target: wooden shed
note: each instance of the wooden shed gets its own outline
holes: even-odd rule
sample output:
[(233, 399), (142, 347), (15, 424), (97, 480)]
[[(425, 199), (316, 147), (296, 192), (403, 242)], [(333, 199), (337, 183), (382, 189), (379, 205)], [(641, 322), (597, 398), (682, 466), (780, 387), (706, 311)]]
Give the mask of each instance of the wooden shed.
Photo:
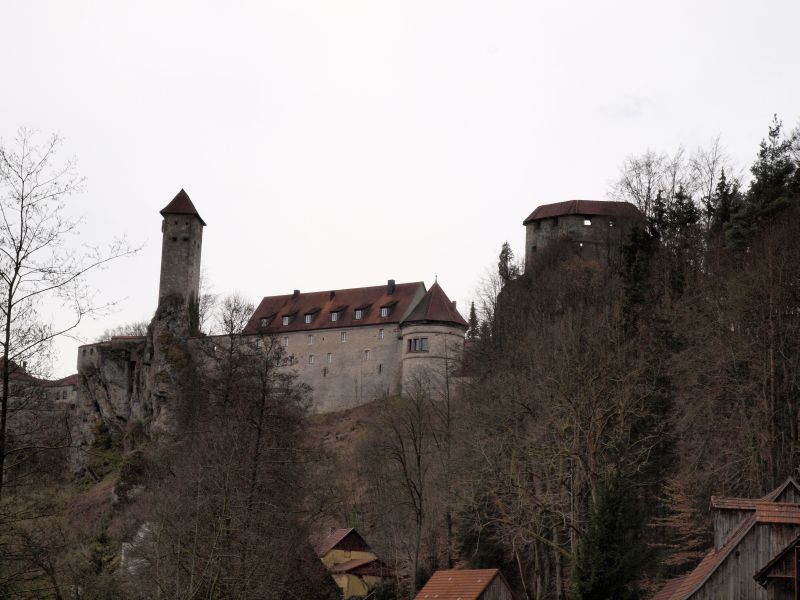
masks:
[(762, 498), (736, 498), (711, 496), (714, 530), (714, 547), (692, 571), (667, 583), (651, 600), (800, 600), (800, 486), (792, 478)]
[(498, 569), (477, 569), (475, 570), (442, 570), (436, 571), (427, 583), (417, 595), (414, 600), (512, 600), (511, 589)]

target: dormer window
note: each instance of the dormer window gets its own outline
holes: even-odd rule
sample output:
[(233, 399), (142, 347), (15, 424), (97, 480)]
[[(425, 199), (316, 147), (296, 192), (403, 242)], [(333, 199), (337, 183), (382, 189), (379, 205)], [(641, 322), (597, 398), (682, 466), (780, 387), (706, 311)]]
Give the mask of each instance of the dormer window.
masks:
[(385, 306), (380, 308), (380, 316), (383, 317), (388, 317), (390, 312), (390, 308), (389, 306)]
[(330, 314), (330, 319), (333, 323), (334, 322), (338, 321), (339, 317), (339, 312), (337, 311), (332, 311)]
[(290, 316), (283, 316), (282, 321), (282, 325), (285, 326), (289, 325), (291, 321), (291, 320)]
[(313, 314), (306, 314), (304, 317), (304, 321), (306, 324), (310, 324), (312, 322), (313, 318)]
[(264, 328), (268, 327), (272, 320), (274, 316), (275, 315), (267, 315), (269, 316), (262, 317), (260, 320), (260, 328)]
[(354, 312), (354, 318), (355, 320), (359, 320), (363, 319), (364, 313), (365, 311), (362, 309), (356, 309)]

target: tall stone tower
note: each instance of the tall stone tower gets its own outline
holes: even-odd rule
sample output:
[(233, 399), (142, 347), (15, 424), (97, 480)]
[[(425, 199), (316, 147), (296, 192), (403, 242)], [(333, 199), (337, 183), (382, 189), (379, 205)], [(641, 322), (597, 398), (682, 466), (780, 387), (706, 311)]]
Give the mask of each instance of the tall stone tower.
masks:
[(190, 328), (195, 330), (198, 307), (203, 228), (205, 224), (185, 191), (181, 189), (175, 197), (160, 213), (163, 217), (162, 228), (162, 250), (159, 295), (159, 306), (168, 298), (178, 300), (187, 307), (190, 315)]

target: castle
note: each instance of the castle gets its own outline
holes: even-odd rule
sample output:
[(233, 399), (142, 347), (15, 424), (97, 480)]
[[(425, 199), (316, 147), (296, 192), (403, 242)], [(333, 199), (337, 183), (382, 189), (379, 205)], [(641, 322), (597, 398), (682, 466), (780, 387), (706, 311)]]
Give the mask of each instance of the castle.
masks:
[[(391, 279), (384, 284), (358, 288), (303, 292), (264, 297), (241, 332), (242, 336), (266, 336), (283, 346), (300, 381), (312, 389), (312, 411), (331, 412), (364, 404), (376, 398), (398, 395), (419, 377), (440, 376), (453, 372), (462, 355), (467, 324), (437, 281), (428, 289), (423, 282), (398, 283)], [(202, 340), (216, 341), (199, 331), (199, 280), (204, 222), (188, 195), (182, 189), (162, 211), (162, 250), (158, 306), (146, 336), (120, 337), (78, 347), (78, 375), (55, 383), (51, 392), (63, 402), (69, 396), (70, 409), (77, 412), (78, 422), (73, 435), (84, 444), (92, 443), (93, 429), (101, 421), (129, 432), (144, 431), (152, 437), (175, 430), (176, 400), (186, 382), (186, 373), (180, 370), (181, 359), (192, 354)], [(573, 255), (608, 263), (620, 254), (619, 248), (642, 215), (632, 204), (617, 202), (576, 200), (540, 206), (526, 220), (526, 274), (537, 258), (556, 248)]]
[[(291, 294), (263, 298), (241, 334), (276, 337), (291, 359), (299, 380), (312, 389), (312, 409), (316, 412), (329, 412), (362, 404), (380, 397), (400, 394), (405, 383), (423, 372), (442, 373), (454, 366), (462, 354), (467, 323), (437, 282), (427, 289), (423, 282), (398, 283), (390, 279), (385, 285), (304, 293), (296, 290)], [(166, 335), (194, 339), (205, 336), (199, 332), (198, 303), (203, 229), (206, 225), (184, 189), (162, 210), (162, 249), (158, 308), (147, 337), (115, 337), (108, 341), (79, 346), (78, 370), (83, 382), (82, 391), (103, 411), (104, 406), (123, 418), (158, 417), (159, 409), (169, 403), (169, 390), (164, 387), (165, 374), (159, 360), (160, 342)], [(131, 409), (120, 414), (119, 409), (127, 406)]]

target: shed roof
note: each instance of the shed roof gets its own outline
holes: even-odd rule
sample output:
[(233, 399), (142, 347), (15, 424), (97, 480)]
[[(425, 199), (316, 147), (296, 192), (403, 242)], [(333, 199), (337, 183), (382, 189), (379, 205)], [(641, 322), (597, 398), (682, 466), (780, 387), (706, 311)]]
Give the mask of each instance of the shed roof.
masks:
[(499, 576), (507, 587), (504, 579), (498, 569), (483, 569), (461, 570), (437, 570), (416, 596), (414, 600), (477, 600), (495, 578)]
[(410, 314), (404, 320), (405, 323), (417, 322), (439, 322), (452, 323), (460, 326), (466, 329), (468, 325), (467, 323), (447, 296), (439, 284), (435, 282), (422, 299), (417, 304)]
[(643, 216), (636, 206), (628, 202), (597, 200), (568, 200), (566, 201), (542, 205), (536, 208), (523, 222), (524, 226), (530, 222), (542, 219), (570, 215), (605, 216), (635, 218)]
[(196, 216), (201, 223), (205, 226), (206, 224), (200, 216), (188, 195), (182, 188), (169, 204), (160, 211), (160, 214), (165, 215), (169, 214), (190, 215)]

